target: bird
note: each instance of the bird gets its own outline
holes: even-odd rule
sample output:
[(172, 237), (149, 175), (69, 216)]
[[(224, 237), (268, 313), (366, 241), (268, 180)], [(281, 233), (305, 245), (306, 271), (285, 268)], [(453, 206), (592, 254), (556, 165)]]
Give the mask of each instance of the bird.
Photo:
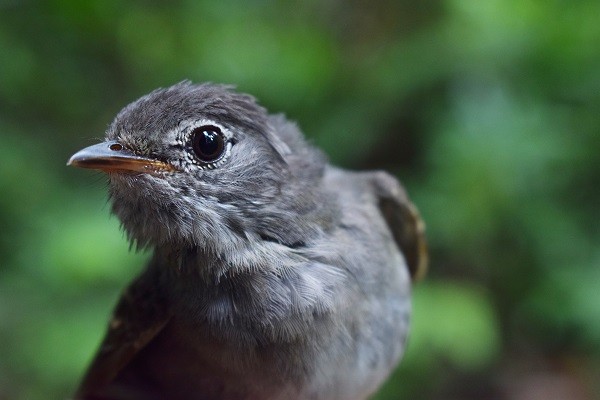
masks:
[(78, 399), (298, 399), (357, 400), (371, 397), (388, 377), (404, 354), (410, 325), (412, 284), (425, 273), (428, 258), (424, 222), (402, 186), (394, 176), (382, 171), (350, 171), (330, 165), (325, 154), (305, 139), (297, 124), (282, 114), (270, 114), (255, 98), (226, 84), (182, 82), (155, 90), (124, 107), (108, 127), (104, 140), (74, 153), (66, 165), (102, 171), (107, 174), (110, 205), (133, 248), (151, 250), (150, 262), (123, 292), (115, 308), (104, 338), (73, 398)]

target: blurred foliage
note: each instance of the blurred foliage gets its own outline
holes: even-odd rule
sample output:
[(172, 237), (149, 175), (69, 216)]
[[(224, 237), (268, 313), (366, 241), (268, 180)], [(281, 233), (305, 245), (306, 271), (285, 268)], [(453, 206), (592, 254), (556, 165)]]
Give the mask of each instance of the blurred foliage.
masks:
[(156, 1), (0, 0), (0, 261), (0, 399), (34, 399), (67, 398), (94, 351), (120, 289), (140, 269), (148, 254), (131, 254), (115, 219), (108, 216), (104, 176), (65, 168), (68, 155), (102, 137), (104, 128), (122, 106), (152, 89), (186, 79), (232, 83), (253, 94), (273, 112), (286, 112), (338, 164), (352, 169), (381, 168), (393, 172), (404, 182), (427, 222), (432, 258), (429, 276), (415, 287), (414, 327), (404, 361), (376, 399), (600, 399), (600, 153), (600, 1), (533, 0), (319, 1)]

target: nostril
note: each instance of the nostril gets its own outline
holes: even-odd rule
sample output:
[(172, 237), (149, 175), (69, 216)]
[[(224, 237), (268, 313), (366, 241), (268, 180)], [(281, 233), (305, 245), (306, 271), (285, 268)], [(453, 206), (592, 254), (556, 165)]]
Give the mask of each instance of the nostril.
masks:
[(118, 143), (114, 143), (109, 146), (109, 149), (115, 151), (120, 151), (124, 148), (123, 147), (122, 145)]

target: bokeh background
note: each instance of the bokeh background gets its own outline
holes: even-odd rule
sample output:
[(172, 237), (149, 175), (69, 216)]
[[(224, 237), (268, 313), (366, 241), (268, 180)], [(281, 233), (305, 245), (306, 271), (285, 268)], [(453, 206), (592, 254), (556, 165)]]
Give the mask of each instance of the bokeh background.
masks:
[(102, 138), (105, 128), (119, 108), (150, 90), (186, 79), (230, 83), (257, 96), (265, 106), (299, 122), (309, 139), (328, 153), (333, 163), (352, 169), (386, 169), (402, 179), (427, 222), (432, 260), (427, 278), (415, 287), (414, 327), (404, 361), (375, 399), (600, 399), (600, 2), (596, 0), (452, 0), (398, 1), (313, 0), (300, 2), (266, 1), (173, 1), (59, 0), (37, 1), (1, 0), (0, 11), (0, 399), (67, 399), (97, 346), (119, 291), (140, 269), (148, 254), (132, 254), (115, 218), (108, 215), (105, 178), (98, 173), (67, 168), (64, 163), (73, 152)]

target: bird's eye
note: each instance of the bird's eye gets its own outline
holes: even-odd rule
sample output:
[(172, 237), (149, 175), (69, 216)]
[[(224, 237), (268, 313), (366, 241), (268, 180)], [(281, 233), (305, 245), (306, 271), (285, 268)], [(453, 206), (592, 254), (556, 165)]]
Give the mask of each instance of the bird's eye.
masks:
[(204, 126), (198, 127), (192, 131), (191, 138), (192, 149), (196, 155), (202, 162), (209, 163), (218, 160), (223, 154), (225, 150), (225, 138), (219, 128), (211, 125)]

